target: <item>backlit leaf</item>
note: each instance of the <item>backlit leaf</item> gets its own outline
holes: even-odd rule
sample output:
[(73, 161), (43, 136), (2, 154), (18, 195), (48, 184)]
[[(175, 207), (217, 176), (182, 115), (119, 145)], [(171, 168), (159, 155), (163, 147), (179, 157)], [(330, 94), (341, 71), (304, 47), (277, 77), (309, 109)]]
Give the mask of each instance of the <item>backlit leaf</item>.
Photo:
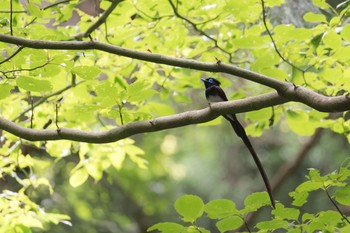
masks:
[(80, 77), (84, 79), (91, 79), (95, 78), (99, 75), (101, 71), (100, 70), (97, 66), (77, 66), (73, 68), (72, 67), (72, 72), (76, 74)]
[(221, 199), (219, 200), (214, 200), (209, 202), (205, 205), (204, 210), (207, 214), (209, 218), (218, 219), (230, 216), (238, 213), (238, 211), (235, 206), (235, 204), (233, 201), (225, 199)]
[(16, 79), (16, 81), (17, 85), (21, 88), (28, 91), (39, 92), (50, 91), (52, 88), (51, 82), (47, 80), (39, 79), (25, 76), (21, 76)]
[(237, 216), (232, 216), (225, 218), (217, 222), (216, 225), (220, 232), (226, 232), (228, 231), (237, 229), (242, 226), (244, 222), (241, 217)]
[(336, 201), (340, 203), (341, 204), (345, 205), (350, 206), (350, 186), (346, 186), (341, 188), (335, 192), (335, 197)]
[(12, 88), (13, 90), (13, 86), (9, 84), (5, 83), (1, 84), (0, 85), (0, 99), (6, 98), (6, 97), (10, 95), (10, 92)]
[(325, 15), (321, 14), (316, 14), (312, 12), (309, 12), (305, 14), (303, 18), (304, 18), (305, 21), (310, 22), (327, 22), (326, 19)]
[(170, 222), (165, 222), (161, 223), (158, 223), (148, 228), (147, 231), (148, 232), (152, 231), (157, 230), (163, 233), (184, 233), (186, 232), (186, 228), (183, 226), (179, 224)]
[(69, 182), (73, 187), (77, 187), (81, 185), (87, 180), (88, 176), (88, 174), (85, 168), (82, 168), (76, 171), (71, 175), (69, 179)]
[(176, 200), (175, 205), (174, 205), (177, 212), (179, 214), (183, 217), (183, 221), (186, 222), (190, 222), (192, 223), (203, 214), (204, 206), (204, 204), (201, 198), (197, 196), (193, 195), (184, 195)]

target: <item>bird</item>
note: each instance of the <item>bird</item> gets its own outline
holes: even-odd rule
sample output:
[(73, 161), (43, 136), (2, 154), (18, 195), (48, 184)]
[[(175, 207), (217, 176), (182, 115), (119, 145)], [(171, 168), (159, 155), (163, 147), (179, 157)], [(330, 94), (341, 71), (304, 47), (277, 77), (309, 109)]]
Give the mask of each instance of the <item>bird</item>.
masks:
[[(235, 114), (227, 114), (222, 116), (228, 121), (229, 121), (234, 130), (238, 137), (240, 137), (249, 151), (253, 158), (256, 164), (264, 182), (266, 188), (273, 208), (275, 208), (275, 202), (272, 193), (271, 187), (268, 178), (261, 162), (246, 133), (244, 127), (240, 123), (237, 118)], [(210, 107), (210, 103), (228, 101), (225, 93), (221, 87), (220, 88), (221, 83), (215, 78), (210, 77), (205, 79), (201, 78), (205, 86), (205, 95)]]

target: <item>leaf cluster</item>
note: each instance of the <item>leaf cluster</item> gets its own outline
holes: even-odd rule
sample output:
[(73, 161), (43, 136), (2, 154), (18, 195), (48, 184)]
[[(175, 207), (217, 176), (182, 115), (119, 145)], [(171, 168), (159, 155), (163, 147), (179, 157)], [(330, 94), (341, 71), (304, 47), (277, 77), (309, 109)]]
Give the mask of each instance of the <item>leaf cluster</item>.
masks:
[[(350, 228), (350, 218), (340, 209), (350, 206), (350, 195), (349, 180), (350, 174), (349, 163), (333, 173), (321, 176), (319, 171), (315, 169), (310, 169), (309, 174), (306, 181), (299, 185), (290, 195), (293, 200), (290, 207), (286, 207), (281, 203), (276, 203), (276, 208), (271, 210), (271, 219), (258, 222), (255, 227), (257, 231), (261, 233), (279, 230), (292, 233), (299, 232), (314, 232), (318, 231), (333, 232), (347, 232)], [(174, 205), (176, 212), (181, 216), (182, 224), (171, 222), (164, 222), (155, 224), (147, 230), (152, 231), (157, 230), (163, 233), (181, 232), (186, 233), (193, 232), (212, 232), (202, 227), (197, 223), (200, 218), (208, 218), (215, 221), (218, 232), (226, 232), (239, 229), (246, 228), (248, 224), (245, 219), (251, 213), (270, 205), (268, 194), (265, 192), (256, 192), (246, 197), (243, 209), (237, 209), (235, 204), (232, 200), (224, 199), (213, 200), (206, 203), (199, 197), (195, 195), (184, 195), (177, 199)], [(308, 213), (303, 211), (302, 206), (308, 201), (308, 195), (313, 192), (323, 192), (327, 196), (329, 201), (334, 205), (336, 210), (327, 210), (316, 213)], [(314, 203), (316, 200), (309, 200)], [(248, 227), (247, 231), (252, 232)]]

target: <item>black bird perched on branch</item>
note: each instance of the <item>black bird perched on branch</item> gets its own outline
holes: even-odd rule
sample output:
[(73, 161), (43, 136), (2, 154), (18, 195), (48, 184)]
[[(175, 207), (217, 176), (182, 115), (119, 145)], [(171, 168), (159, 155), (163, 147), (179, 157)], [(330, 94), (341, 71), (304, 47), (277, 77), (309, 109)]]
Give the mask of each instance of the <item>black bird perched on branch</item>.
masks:
[[(243, 141), (246, 146), (250, 152), (257, 166), (265, 184), (267, 191), (269, 195), (272, 206), (275, 207), (275, 203), (273, 198), (271, 189), (269, 181), (264, 169), (249, 139), (246, 134), (245, 130), (239, 122), (234, 114), (223, 115), (223, 117), (230, 122), (235, 132)], [(200, 79), (203, 81), (206, 88), (205, 93), (206, 98), (209, 103), (217, 102), (228, 101), (228, 100), (224, 92), (220, 87), (221, 83), (217, 80), (213, 78), (208, 78), (206, 79)]]

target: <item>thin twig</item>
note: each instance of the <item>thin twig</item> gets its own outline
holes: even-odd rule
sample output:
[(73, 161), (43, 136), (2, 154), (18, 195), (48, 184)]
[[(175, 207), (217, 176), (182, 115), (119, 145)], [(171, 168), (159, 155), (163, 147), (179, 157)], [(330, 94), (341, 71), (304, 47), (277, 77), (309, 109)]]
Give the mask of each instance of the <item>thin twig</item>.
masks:
[(106, 20), (108, 17), (118, 5), (119, 3), (123, 1), (124, 0), (114, 0), (109, 7), (101, 16), (98, 20), (87, 29), (85, 33), (83, 33), (82, 37), (86, 37), (90, 36), (90, 34), (106, 21)]
[(39, 9), (42, 10), (46, 10), (53, 7), (64, 3), (67, 3), (73, 0), (61, 0), (63, 1), (59, 1), (54, 3), (42, 8)]
[(31, 68), (24, 68), (12, 70), (6, 71), (0, 71), (3, 74), (12, 73), (24, 71), (33, 71), (44, 67), (50, 63), (50, 60), (47, 61), (47, 62), (41, 65)]
[(273, 105), (272, 108), (271, 106), (272, 111), (271, 115), (269, 119), (269, 127), (272, 127), (274, 123), (275, 119), (275, 110)]
[(279, 49), (278, 48), (272, 34), (267, 25), (266, 18), (266, 13), (265, 4), (264, 0), (261, 0), (262, 10), (262, 16), (263, 22), (265, 29), (269, 36), (274, 47), (275, 52), (276, 52), (281, 59), (295, 69), (301, 71), (302, 73), (302, 75), (305, 85), (308, 86), (308, 84), (306, 81), (305, 77), (305, 73), (310, 67), (305, 68), (307, 69), (302, 69), (295, 65), (283, 56)]
[(118, 105), (119, 112), (119, 116), (121, 121), (121, 125), (124, 125), (122, 111), (122, 106), (118, 104), (117, 107)]
[(56, 103), (55, 106), (55, 124), (58, 130), (60, 129), (58, 125), (58, 115), (59, 103)]
[(246, 230), (250, 233), (251, 233), (251, 231), (249, 227), (248, 222), (244, 219), (243, 219)]
[(11, 55), (5, 59), (1, 61), (0, 60), (0, 65), (6, 62), (7, 62), (19, 53), (24, 47), (25, 46), (18, 46), (17, 50)]
[[(62, 1), (61, 1), (54, 3), (42, 8), (39, 9), (42, 10), (46, 10), (50, 8), (58, 5), (63, 3), (67, 3), (71, 1), (72, 0), (64, 0)], [(25, 29), (27, 27), (36, 21), (37, 17), (34, 17), (31, 21), (24, 26)], [(27, 11), (24, 11), (24, 13), (27, 13)]]
[(344, 219), (350, 224), (350, 221), (344, 213), (343, 213), (335, 202), (330, 195), (327, 188), (328, 187), (324, 187), (325, 192), (327, 196), (331, 202), (343, 218)]
[(232, 54), (224, 49), (220, 46), (218, 45), (218, 41), (214, 38), (209, 35), (202, 30), (197, 27), (197, 24), (196, 24), (190, 20), (183, 16), (179, 13), (177, 8), (172, 1), (173, 0), (168, 0), (172, 8), (174, 13), (176, 16), (190, 24), (194, 29), (196, 31), (210, 40), (214, 42), (216, 48), (217, 48), (228, 55), (229, 56), (229, 60), (231, 63), (232, 59)]
[[(56, 96), (70, 89), (71, 88), (76, 86), (84, 82), (84, 81), (77, 82), (79, 83), (69, 85), (55, 92), (50, 94), (51, 95), (44, 96), (42, 97), (34, 103), (33, 103), (32, 107), (34, 108), (45, 102), (48, 99), (54, 96)], [(16, 117), (12, 120), (14, 122), (21, 118), (21, 117), (32, 109), (33, 108), (28, 108), (23, 111)]]
[(33, 102), (33, 98), (31, 95), (30, 99), (31, 107), (31, 111), (30, 124), (30, 128), (33, 128), (34, 112)]
[(13, 4), (12, 0), (10, 0), (10, 35), (13, 36), (13, 6), (12, 2)]
[(261, 0), (262, 10), (262, 18), (265, 29), (269, 36), (276, 52), (281, 59), (288, 64), (294, 68), (302, 72), (304, 72), (304, 70), (296, 66), (289, 61), (282, 55), (277, 46), (272, 34), (269, 29), (267, 25), (266, 17), (266, 13), (265, 4), (264, 0)]

